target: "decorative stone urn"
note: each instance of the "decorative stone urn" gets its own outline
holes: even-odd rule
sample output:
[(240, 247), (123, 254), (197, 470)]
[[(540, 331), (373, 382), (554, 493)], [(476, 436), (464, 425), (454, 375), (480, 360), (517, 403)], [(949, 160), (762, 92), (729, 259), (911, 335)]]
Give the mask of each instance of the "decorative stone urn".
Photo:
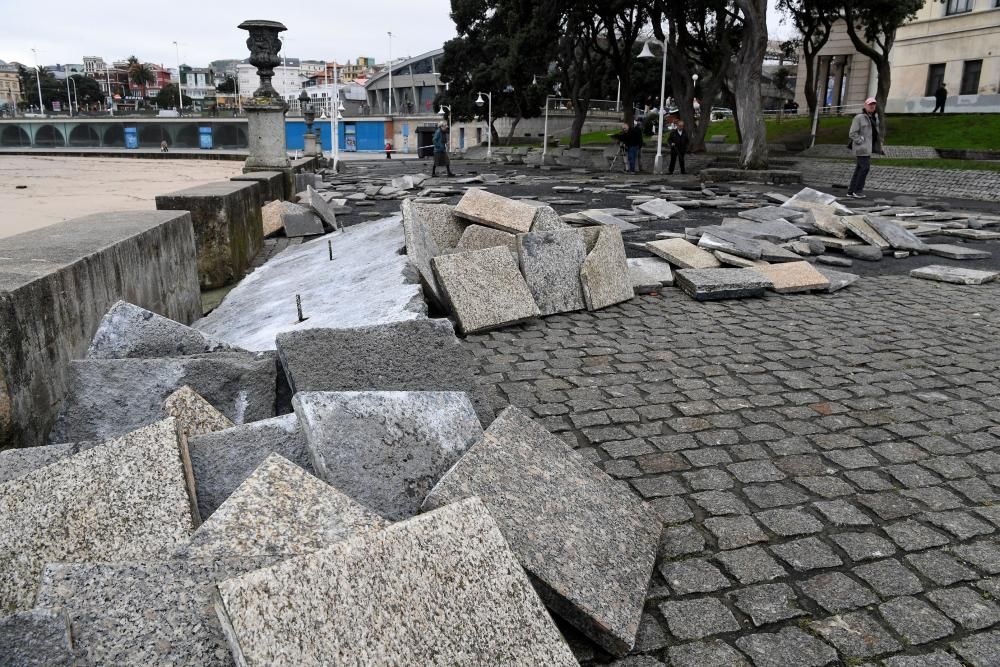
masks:
[(287, 155), (284, 115), (288, 107), (281, 96), (273, 87), (271, 82), (275, 67), (281, 64), (281, 59), (278, 55), (282, 45), (278, 35), (287, 28), (279, 22), (264, 20), (248, 20), (237, 26), (250, 32), (246, 43), (251, 55), (248, 61), (256, 67), (261, 86), (253, 92), (253, 98), (244, 105), (248, 120), (249, 155), (244, 167), (244, 172), (279, 169), (286, 170), (291, 166)]
[(257, 73), (260, 79), (260, 87), (254, 91), (253, 96), (255, 100), (260, 99), (277, 100), (283, 104), (283, 101), (271, 84), (275, 67), (281, 64), (281, 58), (277, 55), (282, 46), (278, 34), (288, 29), (279, 22), (264, 20), (246, 20), (237, 27), (250, 32), (246, 43), (251, 55), (248, 61), (257, 68)]

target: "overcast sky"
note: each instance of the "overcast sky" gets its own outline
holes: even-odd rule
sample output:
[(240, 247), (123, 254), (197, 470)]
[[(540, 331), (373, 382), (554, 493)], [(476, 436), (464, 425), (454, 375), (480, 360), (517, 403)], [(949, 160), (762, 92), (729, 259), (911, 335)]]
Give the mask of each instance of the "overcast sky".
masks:
[[(438, 48), (455, 34), (448, 0), (376, 0), (315, 2), (243, 0), (239, 3), (204, 0), (169, 0), (165, 2), (116, 2), (105, 0), (49, 0), (39, 6), (19, 0), (0, 0), (0, 60), (33, 64), (32, 47), (37, 49), (40, 64), (81, 63), (83, 56), (99, 55), (109, 61), (124, 59), (133, 54), (145, 61), (176, 67), (177, 56), (173, 42), (178, 41), (181, 62), (201, 67), (216, 59), (247, 57), (246, 32), (235, 27), (245, 19), (268, 19), (281, 21), (288, 29), (283, 35), (287, 40), (286, 56), (320, 60), (353, 61), (359, 56), (371, 56), (381, 63), (390, 57), (388, 32), (392, 31), (392, 56), (413, 56)], [(769, 23), (772, 36), (785, 36), (790, 30), (780, 25), (772, 8)]]

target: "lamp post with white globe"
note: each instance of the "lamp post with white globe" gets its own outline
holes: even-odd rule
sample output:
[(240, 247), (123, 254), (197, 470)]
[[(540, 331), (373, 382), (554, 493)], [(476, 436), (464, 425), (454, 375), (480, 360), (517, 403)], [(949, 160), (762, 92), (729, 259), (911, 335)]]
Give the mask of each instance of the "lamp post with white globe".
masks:
[(445, 110), (447, 109), (448, 123), (449, 130), (447, 147), (447, 151), (451, 154), (451, 141), (452, 111), (452, 107), (448, 105), (441, 105), (439, 111), (439, 115), (443, 118), (445, 114)]
[(491, 93), (477, 92), (478, 97), (475, 101), (476, 106), (482, 107), (484, 103), (483, 96), (485, 95), (488, 100), (488, 120), (487, 131), (488, 141), (487, 160), (491, 160), (492, 152), (491, 148), (492, 142), (492, 97)]
[(663, 124), (665, 112), (665, 86), (666, 64), (666, 47), (665, 42), (660, 42), (653, 40), (648, 40), (645, 43), (641, 52), (638, 57), (641, 58), (651, 58), (655, 57), (648, 46), (653, 42), (660, 44), (663, 51), (662, 59), (661, 78), (661, 84), (658, 108), (657, 131), (657, 150), (654, 162), (654, 173), (662, 174), (662, 150)]

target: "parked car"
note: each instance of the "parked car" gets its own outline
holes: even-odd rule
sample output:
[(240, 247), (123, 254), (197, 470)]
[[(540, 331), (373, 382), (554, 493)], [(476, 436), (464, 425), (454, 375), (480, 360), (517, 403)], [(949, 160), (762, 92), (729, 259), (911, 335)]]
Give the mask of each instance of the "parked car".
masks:
[(732, 118), (734, 114), (732, 110), (728, 108), (718, 107), (713, 107), (711, 110), (711, 120), (715, 121), (718, 120), (722, 120)]

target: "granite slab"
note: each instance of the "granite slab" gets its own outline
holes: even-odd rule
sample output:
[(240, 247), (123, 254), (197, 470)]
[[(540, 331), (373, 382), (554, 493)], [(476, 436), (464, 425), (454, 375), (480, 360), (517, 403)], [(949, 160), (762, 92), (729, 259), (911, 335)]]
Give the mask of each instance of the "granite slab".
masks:
[(805, 211), (809, 214), (807, 217), (809, 223), (814, 227), (825, 234), (842, 239), (846, 239), (848, 234), (848, 229), (835, 209), (831, 207), (822, 207), (818, 206)]
[(537, 207), (534, 219), (532, 224), (531, 231), (535, 232), (540, 231), (550, 231), (570, 228), (570, 227), (551, 206), (541, 205)]
[(881, 261), (884, 256), (883, 249), (874, 246), (861, 244), (844, 247), (843, 250), (844, 254), (851, 258), (858, 259), (865, 261)]
[(829, 280), (809, 263), (804, 261), (756, 266), (753, 270), (771, 281), (772, 285), (769, 289), (780, 294), (788, 294), (821, 290), (825, 290), (829, 285)]
[(720, 300), (764, 296), (765, 290), (771, 286), (771, 281), (751, 269), (716, 268), (718, 269), (685, 269), (675, 272), (675, 285), (681, 288), (686, 294), (699, 301)]
[(69, 623), (64, 613), (60, 610), (54, 610), (37, 608), (0, 617), (0, 664), (9, 667), (70, 667), (75, 664), (73, 654)]
[(431, 260), (442, 252), (430, 231), (430, 227), (414, 210), (417, 205), (410, 200), (404, 200), (402, 204), (402, 221), (407, 259), (418, 272), (425, 296), (439, 308), (444, 307), (444, 302), (431, 265)]
[(760, 260), (762, 251), (760, 244), (755, 240), (732, 233), (727, 233), (725, 228), (717, 227), (703, 233), (698, 242), (698, 247), (709, 251), (720, 251), (750, 260)]
[(356, 534), (382, 529), (389, 523), (335, 488), (308, 473), (299, 466), (276, 454), (271, 454), (193, 534), (189, 542), (176, 550), (174, 557), (211, 561), (235, 557), (264, 556), (289, 557), (317, 551)]
[(683, 239), (665, 239), (646, 243), (645, 246), (651, 253), (664, 259), (674, 266), (683, 269), (700, 269), (717, 268), (721, 265), (711, 252), (706, 251)]
[(68, 388), (62, 411), (53, 429), (52, 442), (65, 442), (107, 439), (160, 420), (166, 415), (164, 404), (168, 396), (187, 384), (235, 423), (264, 419), (274, 415), (276, 388), (276, 363), (272, 354), (220, 352), (207, 355), (150, 359), (88, 359), (71, 361), (68, 370)]
[(911, 270), (910, 277), (942, 282), (965, 285), (979, 285), (994, 281), (1000, 273), (996, 271), (986, 271), (967, 269), (943, 265), (931, 265)]
[[(384, 530), (346, 540), (324, 550), (220, 583), (215, 605), (237, 664), (306, 667), (336, 664), (377, 665), (540, 665), (565, 667), (578, 664), (509, 548), (495, 521), (479, 499), (472, 499), (390, 526)], [(420, 601), (400, 607), (400, 600)]]
[[(850, 239), (818, 235), (811, 235), (803, 238), (806, 240), (813, 240), (822, 243), (826, 249), (832, 248), (842, 250), (848, 247), (853, 246), (863, 245), (863, 242), (855, 239)], [(845, 227), (845, 235), (846, 233), (846, 225)]]
[(308, 472), (314, 471), (308, 457), (304, 434), (295, 415), (290, 414), (236, 426), (229, 429), (191, 437), (187, 443), (196, 486), (199, 511), (202, 520), (206, 521), (271, 454), (276, 453), (298, 465)]
[(941, 233), (946, 236), (952, 236), (970, 240), (983, 241), (1000, 239), (1000, 232), (980, 229), (944, 229)]
[(818, 264), (815, 269), (825, 277), (829, 282), (829, 284), (823, 291), (830, 293), (838, 291), (847, 287), (858, 281), (861, 277), (856, 274), (838, 271)]
[(799, 204), (813, 204), (832, 205), (836, 204), (837, 200), (836, 196), (821, 192), (812, 188), (805, 187), (786, 201), (781, 205), (790, 207)]
[(729, 218), (723, 220), (722, 227), (730, 228), (747, 237), (755, 239), (761, 239), (781, 243), (800, 238), (807, 235), (806, 231), (784, 219), (778, 219), (763, 221), (754, 221)]
[(182, 448), (173, 419), (165, 419), (0, 485), (0, 609), (10, 612), (32, 607), (39, 577), (46, 563), (147, 559), (186, 540), (195, 527), (190, 501), (190, 481), (185, 474)]
[(865, 217), (870, 226), (894, 249), (921, 252), (927, 252), (926, 244), (910, 231), (891, 219), (882, 216), (870, 215)]
[(803, 221), (807, 217), (805, 213), (793, 210), (787, 207), (773, 206), (767, 206), (741, 211), (737, 213), (738, 217), (757, 222), (780, 221), (793, 222)]
[(82, 451), (76, 443), (62, 443), (58, 444), (10, 449), (0, 451), (0, 483), (6, 482), (22, 476), (27, 473), (51, 464)]
[(313, 329), (279, 335), (277, 342), (279, 354), (292, 392), (317, 391), (460, 391), (468, 394), (482, 423), (492, 422), (494, 415), (488, 396), (475, 376), (476, 363), (469, 349), (458, 340), (449, 319), (427, 319), (364, 327), (337, 329)]
[(673, 275), (669, 263), (659, 258), (627, 258), (627, 264), (634, 292), (640, 294), (658, 292), (663, 286), (673, 286)]
[(886, 249), (890, 248), (890, 244), (868, 224), (866, 216), (862, 215), (842, 216), (841, 221), (847, 226), (848, 230), (867, 244), (882, 249)]
[(262, 216), (263, 234), (265, 237), (273, 235), (283, 230), (284, 226), (283, 217), (287, 214), (291, 215), (298, 214), (302, 214), (309, 211), (306, 207), (295, 203), (281, 200), (275, 200), (265, 204), (262, 208)]
[(335, 213), (331, 205), (314, 189), (310, 186), (307, 186), (307, 202), (314, 212), (329, 229), (329, 231), (334, 231), (340, 228), (337, 222)]
[(476, 224), (471, 224), (465, 230), (455, 249), (463, 251), (478, 250), (493, 247), (507, 247), (512, 253), (517, 254), (517, 236), (508, 232)]
[(479, 188), (469, 188), (453, 210), (457, 216), (476, 223), (516, 234), (530, 231), (536, 214), (536, 207), (489, 192)]
[(432, 204), (416, 202), (411, 200), (404, 200), (402, 207), (402, 212), (404, 223), (409, 219), (422, 224), (427, 230), (436, 245), (442, 252), (456, 247), (469, 223), (456, 215), (454, 207), (446, 204)]
[(581, 269), (588, 258), (587, 248), (583, 236), (577, 231), (571, 229), (520, 234), (514, 237), (520, 266), (522, 273), (541, 315), (547, 315), (584, 309), (586, 305), (581, 280)]
[(109, 310), (101, 321), (86, 353), (87, 358), (100, 359), (176, 357), (222, 351), (239, 351), (239, 348), (219, 339), (209, 336), (180, 323), (124, 301), (118, 301)]
[[(250, 350), (274, 350), (276, 335), (280, 332), (330, 326), (359, 326), (426, 318), (427, 308), (419, 281), (406, 256), (398, 252), (405, 245), (401, 221), (397, 216), (350, 226), (332, 235), (287, 248), (243, 279), (213, 312), (193, 325), (199, 331)], [(295, 296), (300, 296), (305, 321), (298, 321)]]
[(216, 409), (189, 386), (185, 385), (167, 397), (164, 403), (166, 415), (174, 418), (177, 422), (179, 432), (187, 437), (221, 430), (235, 426), (234, 422)]
[(684, 208), (676, 204), (661, 198), (655, 198), (637, 205), (635, 209), (647, 214), (655, 216), (661, 219), (668, 219), (684, 211)]
[(991, 252), (959, 245), (941, 244), (926, 244), (927, 250), (934, 255), (957, 260), (966, 260), (987, 259), (993, 256)]
[(226, 559), (217, 561), (169, 560), (144, 562), (75, 564), (52, 563), (46, 566), (39, 584), (39, 604), (61, 608), (69, 620), (75, 648), (75, 667), (166, 665), (210, 667), (230, 667), (234, 664), (212, 603), (215, 586), (226, 579), (273, 564), (276, 558)]
[(767, 265), (770, 263), (763, 260), (753, 260), (737, 256), (720, 250), (716, 250), (712, 252), (724, 267), (751, 268), (760, 265)]
[(590, 209), (579, 211), (579, 215), (590, 223), (603, 226), (609, 226), (616, 227), (622, 231), (632, 231), (641, 229), (641, 227), (623, 220), (616, 216), (599, 209)]
[(308, 209), (300, 213), (292, 213), (286, 212), (282, 213), (282, 222), (285, 235), (290, 238), (304, 237), (321, 235), (325, 233), (323, 223), (319, 216)]
[(390, 520), (400, 520), (416, 514), (427, 493), (464, 452), (482, 437), (482, 428), (466, 394), (459, 392), (369, 392), (299, 392), (293, 399), (293, 404), (305, 433), (310, 459), (318, 477), (339, 489), (358, 502)]
[(491, 424), (481, 441), (473, 446), (428, 494), (423, 510), (431, 510), (472, 497), (479, 497), (495, 519), (519, 561), (531, 577), (542, 599), (552, 610), (611, 653), (622, 656), (633, 647), (657, 551), (662, 525), (652, 510), (578, 453), (516, 408), (510, 406)]
[(540, 311), (525, 280), (507, 249), (497, 247), (436, 257), (431, 261), (437, 280), (462, 332), (466, 334), (476, 333), (520, 322), (538, 316)]
[(598, 310), (631, 299), (634, 295), (623, 242), (620, 230), (609, 227), (603, 227), (597, 232), (596, 241), (588, 253), (579, 274), (587, 309), (591, 311)]

